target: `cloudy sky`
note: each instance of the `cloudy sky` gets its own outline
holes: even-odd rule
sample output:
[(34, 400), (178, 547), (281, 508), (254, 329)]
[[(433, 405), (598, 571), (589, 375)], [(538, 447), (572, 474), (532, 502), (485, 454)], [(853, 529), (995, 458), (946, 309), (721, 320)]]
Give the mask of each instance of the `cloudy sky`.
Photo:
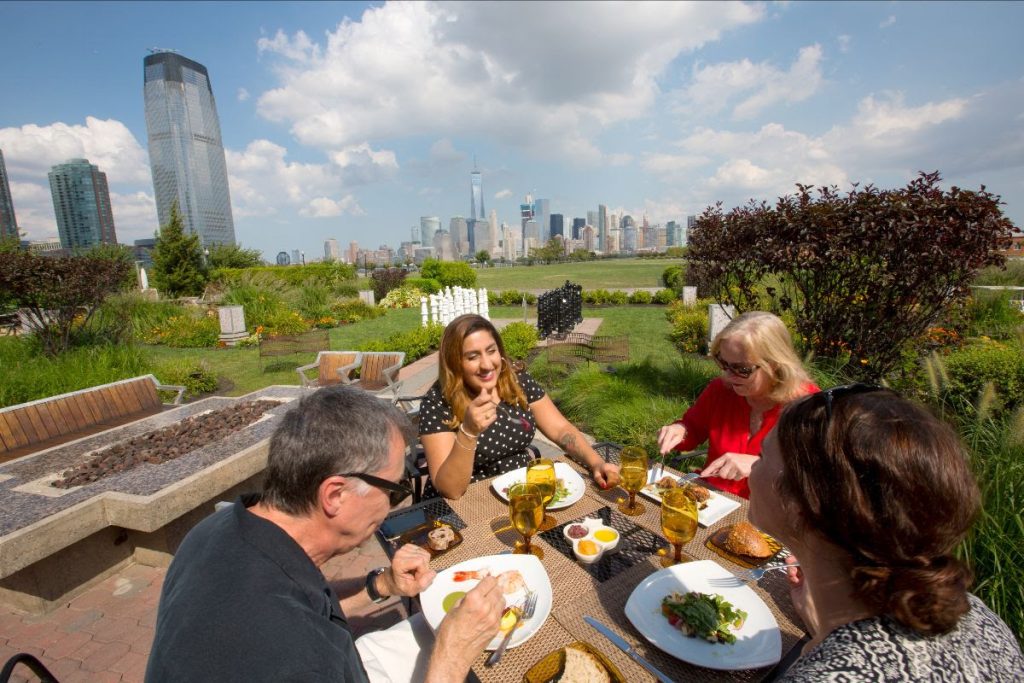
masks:
[(475, 160), (483, 175), (485, 203), (503, 221), (518, 222), (518, 204), (527, 192), (550, 199), (551, 212), (581, 217), (599, 204), (655, 222), (682, 219), (719, 200), (730, 206), (792, 192), (796, 183), (902, 185), (920, 170), (939, 170), (949, 184), (1002, 194), (1007, 216), (1024, 227), (1024, 50), (1018, 34), (1024, 23), (1024, 3), (824, 2), (739, 3), (603, 2), (190, 3), (2, 2), (0, 6), (0, 135), (19, 223), (31, 240), (57, 236), (46, 171), (70, 157), (86, 157), (108, 174), (119, 241), (152, 236), (157, 226), (143, 109), (143, 58), (151, 47), (170, 48), (208, 67), (219, 111), (238, 240), (271, 256), (285, 248), (320, 255), (327, 237), (371, 247), (405, 241), (422, 214), (449, 218), (469, 213), (469, 175)]

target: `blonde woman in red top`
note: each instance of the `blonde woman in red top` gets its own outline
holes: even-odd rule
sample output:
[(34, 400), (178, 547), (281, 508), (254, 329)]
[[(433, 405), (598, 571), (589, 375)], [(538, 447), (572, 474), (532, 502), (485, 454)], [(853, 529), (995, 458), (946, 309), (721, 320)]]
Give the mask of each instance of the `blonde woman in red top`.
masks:
[(691, 450), (708, 441), (708, 456), (701, 476), (716, 488), (749, 498), (747, 481), (752, 466), (761, 455), (761, 442), (777, 422), (782, 405), (820, 389), (811, 381), (794, 350), (789, 332), (778, 316), (765, 312), (747, 312), (732, 320), (713, 340), (710, 353), (722, 370), (722, 376), (712, 381), (680, 419), (659, 431), (658, 444), (660, 453)]

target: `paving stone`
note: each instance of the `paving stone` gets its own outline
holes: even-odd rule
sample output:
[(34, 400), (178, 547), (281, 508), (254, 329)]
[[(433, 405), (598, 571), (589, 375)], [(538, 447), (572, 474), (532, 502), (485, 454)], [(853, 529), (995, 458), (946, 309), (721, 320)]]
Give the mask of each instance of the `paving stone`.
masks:
[(111, 665), (123, 657), (130, 649), (128, 643), (121, 642), (103, 643), (96, 641), (91, 641), (75, 652), (72, 657), (81, 661), (83, 670), (97, 673), (107, 671)]
[(92, 632), (88, 627), (103, 618), (103, 612), (95, 608), (91, 608), (88, 610), (73, 610), (67, 609), (56, 619), (59, 629), (67, 633), (72, 633), (85, 630)]
[(111, 671), (122, 673), (123, 678), (134, 680), (142, 680), (148, 660), (148, 656), (133, 651), (129, 651), (120, 659), (109, 667)]
[(60, 639), (54, 643), (46, 647), (44, 652), (45, 656), (55, 661), (68, 657), (84, 645), (93, 639), (92, 634), (82, 631), (68, 633), (62, 633)]
[(135, 635), (139, 628), (136, 620), (121, 618), (109, 618), (103, 620), (102, 627), (97, 630), (93, 636), (94, 640), (107, 643), (122, 642), (130, 645)]

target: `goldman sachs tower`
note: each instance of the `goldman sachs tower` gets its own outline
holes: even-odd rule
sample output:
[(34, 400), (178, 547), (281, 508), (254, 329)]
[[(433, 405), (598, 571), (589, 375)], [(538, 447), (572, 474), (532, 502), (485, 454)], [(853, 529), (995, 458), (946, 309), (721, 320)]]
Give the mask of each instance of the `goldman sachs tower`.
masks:
[(177, 203), (186, 234), (197, 233), (204, 248), (216, 244), (235, 244), (235, 238), (224, 152), (216, 107), (207, 69), (201, 64), (173, 52), (154, 48), (144, 59), (144, 92), (149, 154), (160, 226), (167, 225), (173, 205)]

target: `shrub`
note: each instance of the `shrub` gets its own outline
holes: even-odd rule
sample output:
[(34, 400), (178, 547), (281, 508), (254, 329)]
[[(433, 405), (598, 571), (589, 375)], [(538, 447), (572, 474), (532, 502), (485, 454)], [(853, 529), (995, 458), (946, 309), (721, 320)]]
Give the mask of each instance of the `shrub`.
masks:
[(145, 342), (153, 344), (160, 344), (176, 348), (201, 348), (212, 347), (216, 345), (219, 337), (220, 329), (219, 322), (214, 311), (210, 311), (206, 314), (192, 312), (186, 309), (155, 327), (146, 336)]
[(673, 290), (680, 291), (685, 284), (685, 270), (683, 266), (679, 265), (671, 265), (664, 270), (662, 276), (662, 283), (668, 288)]
[(604, 289), (596, 289), (594, 290), (585, 290), (582, 294), (584, 303), (595, 305), (602, 305), (609, 302), (611, 293)]
[(708, 350), (708, 319), (707, 306), (700, 303), (690, 306), (684, 305), (680, 300), (670, 305), (666, 312), (671, 328), (669, 335), (674, 345), (682, 352), (706, 354)]
[(1012, 302), (1010, 293), (1006, 292), (981, 290), (974, 292), (966, 307), (965, 315), (968, 325), (967, 334), (971, 336), (986, 336), (996, 339), (1007, 339), (1014, 336), (1024, 322), (1024, 316), (1017, 305)]
[(799, 332), (816, 356), (838, 357), (848, 355), (849, 372), (858, 378), (879, 379), (902, 363), (904, 348), (934, 326), (948, 309), (967, 294), (967, 287), (981, 267), (1001, 264), (1006, 259), (998, 252), (1014, 226), (1000, 211), (1000, 198), (982, 189), (976, 192), (954, 187), (947, 192), (940, 189), (938, 172), (921, 175), (900, 190), (855, 187), (843, 197), (836, 188), (820, 188), (814, 196), (810, 186), (799, 185), (797, 194), (780, 198), (774, 207), (754, 202), (723, 214), (720, 205), (706, 209), (690, 234), (689, 269), (722, 300), (731, 302), (740, 310), (794, 311)]
[(404, 285), (418, 289), (427, 294), (435, 294), (441, 291), (441, 286), (439, 282), (432, 278), (410, 278), (406, 277), (404, 281)]
[(419, 307), (421, 302), (420, 300), (423, 294), (419, 289), (412, 287), (405, 287), (403, 286), (388, 293), (388, 295), (378, 302), (378, 306), (385, 308), (406, 308)]
[(509, 289), (498, 292), (488, 290), (488, 301), (491, 306), (496, 306), (500, 305), (507, 306), (512, 306), (521, 305), (524, 295), (526, 298), (527, 305), (535, 305), (537, 300), (537, 296), (527, 292), (523, 292), (513, 289)]
[(617, 290), (610, 293), (608, 299), (608, 303), (612, 305), (625, 305), (629, 302), (626, 292)]
[(331, 315), (340, 323), (352, 323), (364, 320), (373, 319), (385, 315), (385, 311), (378, 307), (369, 305), (357, 298), (352, 299), (340, 300), (331, 305)]
[(631, 304), (650, 304), (653, 299), (652, 295), (648, 292), (643, 290), (637, 290), (628, 296), (628, 302)]
[(434, 259), (426, 259), (421, 266), (421, 277), (437, 280), (441, 287), (456, 286), (471, 288), (476, 286), (477, 276), (476, 271), (468, 264), (464, 262), (444, 262)]
[[(223, 296), (222, 303), (243, 306), (247, 330), (254, 330), (258, 327), (271, 327), (271, 321), (280, 318), (287, 310), (284, 297), (295, 293), (281, 282), (255, 273), (250, 273), (233, 284)], [(248, 269), (254, 271), (260, 269)]]
[(676, 292), (672, 289), (660, 289), (653, 297), (653, 302), (657, 304), (667, 305), (672, 303), (678, 299)]
[(300, 334), (310, 329), (311, 325), (296, 312), (282, 308), (268, 319), (264, 326), (266, 335), (273, 336), (287, 336)]
[(521, 360), (526, 358), (529, 353), (537, 344), (539, 340), (539, 335), (535, 326), (524, 322), (513, 322), (505, 326), (500, 332), (506, 355), (513, 360)]
[(375, 270), (371, 274), (371, 280), (372, 286), (375, 296), (375, 300), (380, 301), (384, 299), (388, 293), (402, 286), (407, 274), (405, 268), (386, 268)]
[(439, 324), (432, 324), (425, 327), (420, 327), (410, 331), (394, 334), (383, 340), (376, 340), (360, 345), (359, 351), (402, 351), (406, 353), (405, 364), (410, 363), (436, 350), (439, 346), (444, 327)]
[(332, 297), (330, 288), (318, 280), (311, 278), (296, 288), (295, 304), (298, 312), (307, 319), (319, 320), (330, 316), (330, 301)]
[(948, 381), (942, 389), (942, 398), (956, 405), (967, 403), (977, 403), (990, 384), (995, 391), (995, 402), (991, 407), (997, 410), (1012, 409), (1024, 405), (1024, 350), (1017, 344), (1006, 345), (998, 342), (981, 340), (981, 342), (952, 352), (942, 359)]
[(186, 390), (184, 395), (187, 400), (206, 393), (210, 393), (216, 390), (218, 386), (217, 378), (205, 361), (195, 361), (183, 359), (158, 365), (155, 369), (154, 374), (161, 383), (184, 386)]
[(278, 266), (265, 266), (241, 269), (235, 268), (223, 268), (215, 270), (211, 275), (211, 279), (231, 286), (252, 277), (257, 277), (274, 280), (281, 284), (290, 285), (298, 285), (310, 279), (314, 279), (327, 286), (334, 288), (351, 285), (356, 279), (355, 266), (333, 262), (325, 262), (302, 265)]

